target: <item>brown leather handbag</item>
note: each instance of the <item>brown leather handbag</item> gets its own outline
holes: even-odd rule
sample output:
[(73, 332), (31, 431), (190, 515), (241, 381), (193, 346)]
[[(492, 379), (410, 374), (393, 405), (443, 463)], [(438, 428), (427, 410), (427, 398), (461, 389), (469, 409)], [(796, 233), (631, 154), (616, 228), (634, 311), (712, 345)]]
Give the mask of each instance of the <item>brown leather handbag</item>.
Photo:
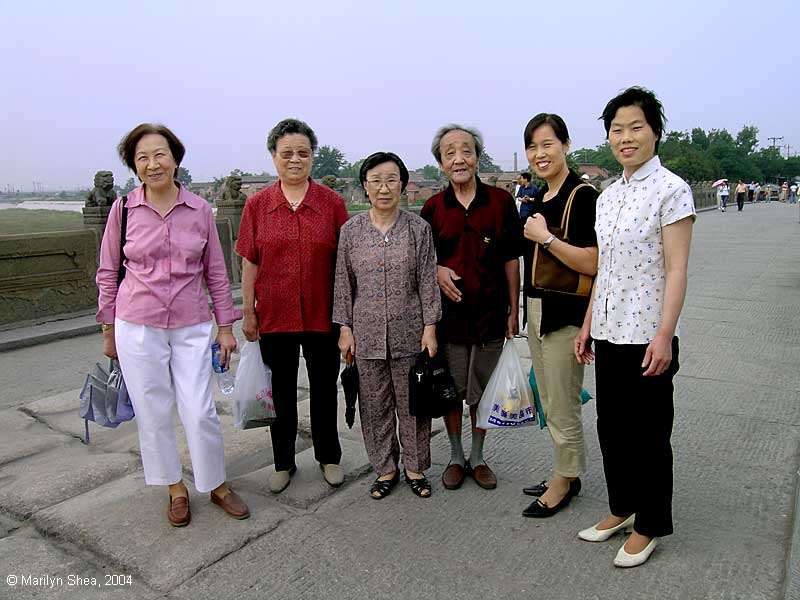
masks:
[[(534, 288), (546, 291), (588, 297), (592, 291), (593, 277), (578, 272), (568, 267), (548, 251), (541, 248), (541, 244), (537, 243), (535, 246), (532, 265), (532, 284)], [(568, 231), (571, 209), (576, 192), (583, 187), (593, 187), (588, 184), (579, 184), (571, 192), (566, 203), (562, 217), (560, 227), (548, 227), (549, 231), (560, 240), (569, 243)]]

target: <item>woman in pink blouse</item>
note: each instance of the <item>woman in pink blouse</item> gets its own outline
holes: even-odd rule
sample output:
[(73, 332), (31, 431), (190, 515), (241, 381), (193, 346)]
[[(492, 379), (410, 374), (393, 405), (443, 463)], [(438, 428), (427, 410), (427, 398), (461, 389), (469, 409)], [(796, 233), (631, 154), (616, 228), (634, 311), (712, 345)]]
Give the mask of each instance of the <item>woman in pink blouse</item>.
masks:
[[(236, 345), (231, 325), (242, 316), (233, 306), (223, 255), (210, 204), (181, 186), (174, 178), (186, 151), (178, 138), (165, 126), (145, 123), (136, 127), (124, 137), (117, 148), (121, 159), (138, 177), (143, 184), (113, 204), (104, 234), (96, 280), (99, 293), (98, 321), (102, 324), (104, 355), (119, 359), (136, 416), (146, 485), (169, 485), (168, 521), (175, 527), (184, 526), (191, 520), (188, 491), (183, 482), (172, 414), (175, 402), (185, 430), (194, 473), (195, 487), (237, 520), (249, 517), (248, 505), (226, 485), (221, 427), (211, 395), (211, 346), (213, 326), (206, 291), (212, 296), (222, 363), (226, 364)], [(124, 221), (126, 232), (121, 255), (121, 228)]]

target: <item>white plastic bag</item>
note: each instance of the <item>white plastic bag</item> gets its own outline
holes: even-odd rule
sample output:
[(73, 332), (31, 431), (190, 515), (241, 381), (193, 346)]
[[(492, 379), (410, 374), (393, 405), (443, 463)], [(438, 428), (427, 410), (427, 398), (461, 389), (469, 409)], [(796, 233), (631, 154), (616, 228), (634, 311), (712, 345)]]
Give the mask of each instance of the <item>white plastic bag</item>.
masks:
[(239, 429), (246, 429), (269, 426), (275, 419), (275, 410), (273, 401), (271, 379), (271, 372), (262, 359), (259, 343), (247, 341), (244, 345), (241, 352), (241, 359), (237, 369), (232, 397), (234, 426)]
[(532, 425), (536, 422), (533, 393), (521, 365), (520, 358), (512, 340), (507, 340), (495, 368), (480, 400), (477, 411), (477, 426), (481, 428), (513, 428)]

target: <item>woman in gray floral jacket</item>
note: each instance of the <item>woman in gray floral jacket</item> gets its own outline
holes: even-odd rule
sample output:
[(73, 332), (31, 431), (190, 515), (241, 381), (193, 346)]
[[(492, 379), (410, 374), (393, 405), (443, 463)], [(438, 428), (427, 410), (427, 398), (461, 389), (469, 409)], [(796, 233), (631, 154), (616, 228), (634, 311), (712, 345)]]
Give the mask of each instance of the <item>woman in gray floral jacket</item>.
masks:
[(436, 257), (431, 230), (427, 222), (413, 214), (399, 209), (399, 199), (409, 180), (408, 171), (400, 158), (393, 153), (378, 152), (363, 160), (359, 175), (371, 203), (370, 210), (352, 218), (340, 230), (334, 296), (333, 321), (341, 324), (339, 347), (343, 355), (357, 356), (360, 379), (359, 407), (362, 431), (368, 456), (378, 476), (369, 492), (375, 500), (387, 496), (399, 480), (399, 444), (395, 433), (398, 420), (406, 481), (416, 495), (425, 498), (431, 496), (431, 485), (423, 473), (430, 465), (430, 419), (419, 419), (409, 414), (408, 374), (417, 353), (425, 349), (432, 357), (437, 351), (435, 325), (441, 317), (441, 298), (436, 282)]

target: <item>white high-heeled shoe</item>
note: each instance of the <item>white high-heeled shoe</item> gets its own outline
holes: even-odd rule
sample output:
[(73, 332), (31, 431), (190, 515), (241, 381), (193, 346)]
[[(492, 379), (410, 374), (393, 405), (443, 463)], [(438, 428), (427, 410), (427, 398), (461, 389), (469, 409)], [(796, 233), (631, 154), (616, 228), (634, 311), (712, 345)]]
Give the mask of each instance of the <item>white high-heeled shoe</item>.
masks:
[(630, 554), (625, 551), (624, 543), (618, 552), (613, 562), (614, 566), (622, 568), (636, 567), (646, 562), (655, 549), (657, 538), (653, 538), (643, 550), (636, 554)]
[(591, 527), (578, 532), (578, 537), (584, 541), (595, 542), (600, 542), (608, 540), (611, 537), (618, 532), (624, 529), (628, 533), (632, 532), (635, 518), (635, 515), (631, 515), (618, 525), (607, 529), (597, 529), (597, 524)]

